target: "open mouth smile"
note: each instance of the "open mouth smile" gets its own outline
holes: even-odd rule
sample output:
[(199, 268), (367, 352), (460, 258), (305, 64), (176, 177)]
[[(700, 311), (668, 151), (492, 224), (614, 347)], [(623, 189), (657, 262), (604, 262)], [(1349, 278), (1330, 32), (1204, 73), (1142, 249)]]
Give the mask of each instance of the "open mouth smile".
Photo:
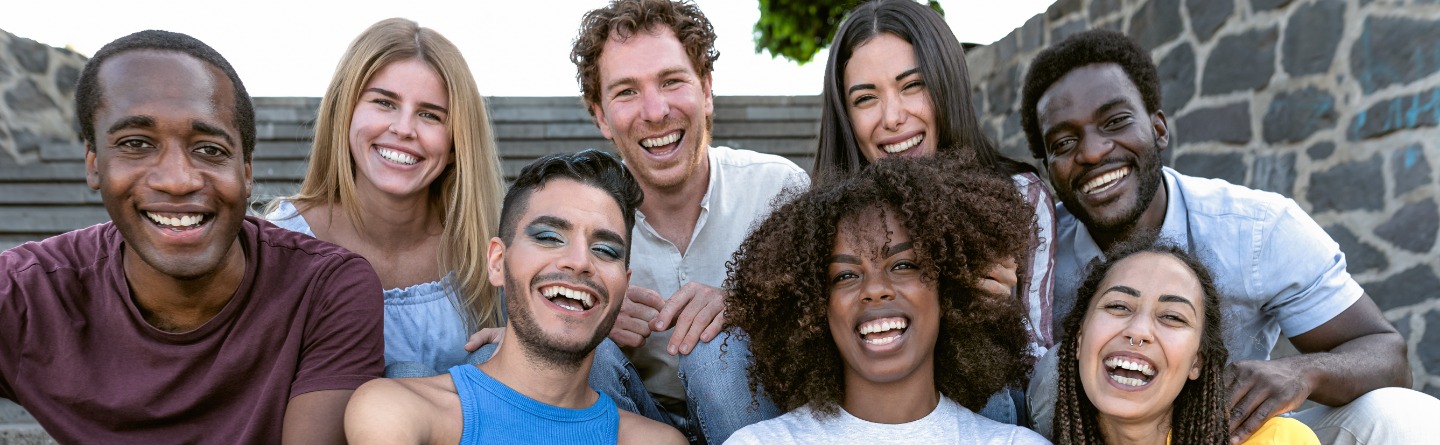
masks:
[(654, 155), (661, 155), (668, 154), (678, 147), (678, 143), (684, 134), (684, 131), (678, 130), (669, 134), (661, 136), (643, 139), (639, 142), (640, 146), (648, 152)]
[(583, 312), (593, 307), (596, 300), (595, 296), (588, 292), (555, 285), (540, 288), (541, 295), (563, 309), (575, 312)]
[(1108, 372), (1108, 377), (1116, 383), (1124, 387), (1139, 388), (1149, 385), (1156, 374), (1154, 367), (1149, 361), (1133, 357), (1117, 357), (1106, 358), (1103, 363)]
[(377, 154), (384, 159), (397, 164), (406, 165), (413, 165), (418, 162), (418, 158), (402, 151), (387, 148), (379, 147), (376, 150)]
[(1103, 174), (1086, 182), (1080, 187), (1080, 191), (1085, 194), (1095, 194), (1110, 190), (1124, 178), (1130, 174), (1131, 168), (1127, 166)]
[(875, 346), (883, 346), (893, 343), (905, 333), (908, 327), (909, 321), (906, 317), (886, 317), (861, 323), (857, 330), (863, 342)]
[(903, 152), (919, 145), (923, 141), (925, 137), (923, 132), (902, 141), (891, 144), (880, 144), (879, 147), (880, 148), (887, 153), (893, 155)]
[(213, 218), (213, 214), (199, 213), (181, 213), (144, 211), (144, 214), (151, 222), (162, 228), (177, 232), (191, 230), (199, 228)]

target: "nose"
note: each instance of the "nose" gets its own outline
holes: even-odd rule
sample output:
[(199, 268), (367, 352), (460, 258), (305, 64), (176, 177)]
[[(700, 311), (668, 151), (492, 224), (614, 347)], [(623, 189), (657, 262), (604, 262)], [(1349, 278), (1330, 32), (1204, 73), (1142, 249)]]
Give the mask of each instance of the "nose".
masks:
[(588, 247), (582, 243), (572, 243), (565, 246), (556, 264), (559, 269), (575, 274), (585, 276), (593, 273), (592, 267), (593, 265), (591, 254)]
[(892, 280), (884, 274), (871, 274), (872, 276), (865, 278), (862, 299), (866, 302), (875, 302), (892, 300), (896, 297)]
[(642, 119), (648, 122), (660, 122), (665, 120), (670, 110), (667, 99), (658, 91), (644, 91), (641, 93)]
[(193, 163), (188, 150), (177, 146), (162, 148), (158, 164), (147, 174), (147, 185), (153, 189), (174, 196), (185, 196), (200, 190), (204, 185), (204, 180)]
[(1126, 340), (1128, 346), (1141, 347), (1148, 343), (1154, 344), (1154, 323), (1151, 317), (1134, 316), (1129, 318), (1129, 321), (1122, 332), (1122, 340)]
[(892, 95), (888, 95), (882, 98), (882, 122), (886, 130), (898, 130), (901, 126), (907, 122), (909, 115), (908, 111), (903, 100)]
[(403, 139), (409, 139), (415, 137), (415, 116), (409, 113), (397, 113), (395, 118), (390, 125), (390, 131), (394, 134)]
[(1089, 132), (1080, 139), (1075, 161), (1082, 164), (1089, 165), (1101, 162), (1114, 148), (1114, 141), (1102, 135)]

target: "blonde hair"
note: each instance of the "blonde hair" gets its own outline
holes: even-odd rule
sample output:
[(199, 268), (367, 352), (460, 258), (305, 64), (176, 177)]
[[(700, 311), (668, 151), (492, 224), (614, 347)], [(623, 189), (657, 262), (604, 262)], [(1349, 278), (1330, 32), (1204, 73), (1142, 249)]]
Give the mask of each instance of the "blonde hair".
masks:
[(470, 330), (499, 325), (504, 313), (497, 290), (487, 282), (486, 247), (498, 228), (498, 207), (504, 189), (494, 136), (483, 98), (460, 51), (445, 37), (408, 19), (392, 18), (375, 23), (354, 40), (338, 65), (320, 105), (315, 125), (315, 137), (308, 169), (298, 194), (288, 199), (300, 210), (328, 204), (343, 207), (353, 225), (363, 227), (354, 178), (355, 169), (348, 145), (351, 117), (364, 87), (379, 69), (393, 62), (413, 59), (425, 61), (445, 82), (450, 105), (447, 126), (452, 135), (454, 161), (430, 186), (431, 206), (440, 209), (443, 231), (439, 251), (440, 269), (455, 273), (446, 288)]

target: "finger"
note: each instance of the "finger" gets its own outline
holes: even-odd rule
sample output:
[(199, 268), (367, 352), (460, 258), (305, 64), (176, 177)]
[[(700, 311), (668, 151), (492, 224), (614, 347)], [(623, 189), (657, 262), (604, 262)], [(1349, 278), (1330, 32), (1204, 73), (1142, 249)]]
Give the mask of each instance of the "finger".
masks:
[(1250, 413), (1248, 417), (1241, 423), (1238, 429), (1232, 428), (1231, 444), (1239, 444), (1246, 440), (1266, 422), (1272, 416), (1274, 407), (1272, 402), (1266, 401)]
[(659, 311), (655, 308), (641, 302), (638, 302), (627, 299), (622, 306), (621, 315), (622, 318), (627, 317), (640, 320), (641, 322), (647, 324), (657, 316)]
[(613, 329), (608, 337), (618, 345), (625, 347), (641, 347), (644, 343), (645, 337), (642, 336), (632, 331), (621, 329)]
[(672, 333), (671, 346), (677, 347), (679, 352), (683, 354), (688, 354), (700, 340), (703, 332), (715, 319), (723, 309), (722, 304), (711, 298), (702, 304), (698, 301), (693, 301), (676, 322), (676, 331)]
[(658, 292), (647, 288), (633, 286), (628, 288), (625, 295), (626, 301), (636, 303), (657, 311), (666, 304), (665, 299), (660, 296)]
[(653, 330), (658, 331), (664, 331), (676, 324), (675, 318), (687, 307), (696, 294), (694, 287), (688, 284), (682, 287), (666, 301), (654, 319), (651, 321)]
[(724, 311), (722, 310), (719, 315), (714, 318), (710, 324), (704, 331), (701, 336), (701, 341), (705, 342), (709, 342), (714, 340), (716, 336), (720, 333), (724, 326), (725, 320), (724, 315)]
[(495, 343), (502, 339), (504, 334), (503, 328), (494, 327), (490, 328), (484, 328), (471, 335), (464, 346), (467, 352), (472, 352), (480, 347), (490, 343)]
[(1245, 393), (1236, 400), (1233, 407), (1229, 411), (1229, 427), (1232, 432), (1237, 432), (1250, 417), (1254, 416), (1257, 409), (1267, 398), (1268, 394), (1260, 388), (1256, 388)]

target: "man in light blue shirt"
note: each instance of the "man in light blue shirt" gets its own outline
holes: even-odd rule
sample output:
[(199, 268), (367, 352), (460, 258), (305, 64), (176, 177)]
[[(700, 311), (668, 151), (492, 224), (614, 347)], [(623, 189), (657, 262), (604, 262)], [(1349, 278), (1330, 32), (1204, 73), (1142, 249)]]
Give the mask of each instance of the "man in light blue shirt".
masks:
[[(1160, 105), (1160, 89), (1154, 65), (1146, 51), (1120, 33), (1098, 30), (1078, 34), (1041, 53), (1031, 64), (1022, 96), (1022, 121), (1032, 154), (1043, 163), (1062, 205), (1057, 209), (1057, 242), (1054, 319), (1059, 323), (1072, 308), (1084, 266), (1118, 243), (1158, 238), (1187, 248), (1211, 268), (1224, 299), (1226, 342), (1232, 362), (1227, 370), (1232, 383), (1229, 423), (1234, 444), (1245, 439), (1269, 418), (1298, 409), (1307, 398), (1325, 406), (1296, 413), (1326, 443), (1415, 443), (1436, 438), (1434, 418), (1440, 418), (1440, 400), (1407, 389), (1411, 383), (1404, 338), (1384, 319), (1376, 305), (1346, 271), (1345, 257), (1333, 240), (1289, 198), (1216, 180), (1190, 177), (1160, 166), (1160, 154), (1169, 144), (1169, 127)], [(1056, 364), (1052, 354), (1040, 363), (1030, 394), (1038, 428), (1047, 433), (1054, 400), (1053, 378)], [(1269, 361), (1269, 352), (1282, 332), (1302, 354)]]

